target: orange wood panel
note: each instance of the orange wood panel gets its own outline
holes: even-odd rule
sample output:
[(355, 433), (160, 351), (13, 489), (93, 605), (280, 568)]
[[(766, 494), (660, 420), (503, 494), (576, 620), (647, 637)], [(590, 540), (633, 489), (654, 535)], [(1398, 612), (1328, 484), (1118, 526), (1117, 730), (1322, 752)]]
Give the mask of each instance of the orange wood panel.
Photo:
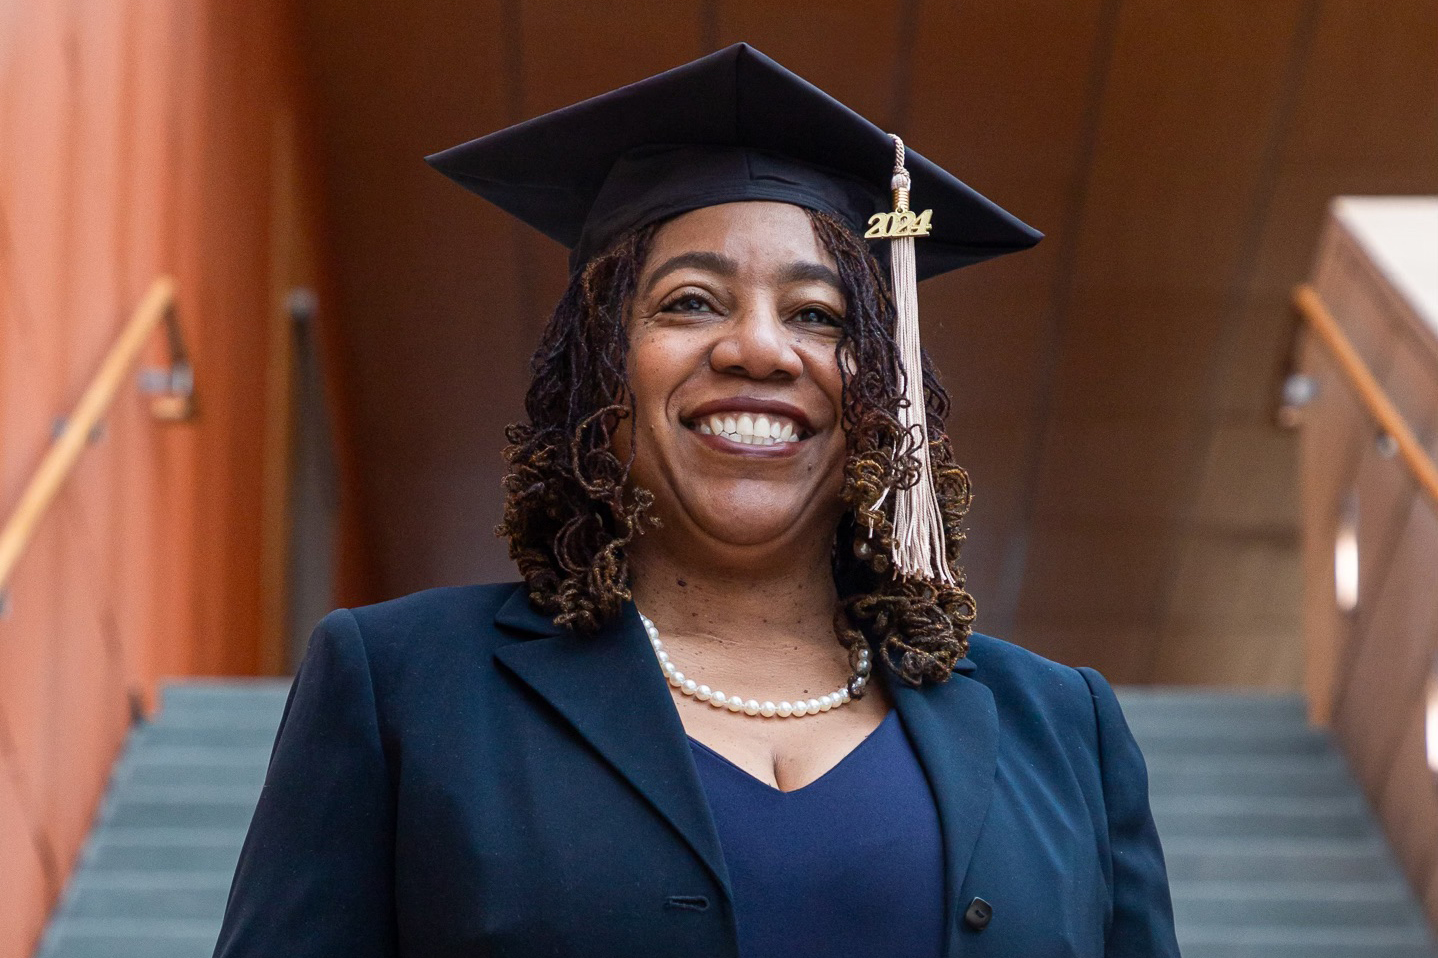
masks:
[[(1243, 234), (1261, 181), (1263, 150), (1281, 94), (1285, 60), (1304, 5), (1296, 0), (1254, 7), (1240, 2), (1187, 5), (1129, 0), (1120, 9), (1111, 71), (1087, 189), (1083, 236), (1076, 252), (1076, 287), (1066, 343), (1072, 348), (1059, 370), (1060, 415), (1191, 415), (1198, 401), (1209, 350), (1238, 264), (1234, 238)], [(1142, 363), (1114, 363), (1127, 354), (1154, 358)]]
[[(1299, 522), (1298, 500), (1296, 494), (1298, 437), (1295, 431), (1277, 428), (1272, 423), (1225, 422), (1213, 430), (1204, 467), (1204, 480), (1195, 505), (1195, 526), (1210, 533), (1221, 531), (1239, 534), (1285, 535), (1291, 540), (1296, 539)], [(1295, 571), (1297, 563), (1279, 559)]]
[[(300, 7), (315, 108), (323, 118), (320, 153), (325, 170), (324, 203), (333, 226), (329, 243), (338, 271), (336, 312), (345, 316), (328, 356), (354, 385), (352, 418), (365, 537), (376, 559), (364, 601), (437, 584), (515, 576), (491, 530), (501, 517), (498, 484), (503, 424), (518, 415), (521, 395), (512, 371), (526, 368), (543, 319), (513, 282), (519, 256), (511, 244), (518, 228), (485, 202), (466, 195), (422, 163), (422, 156), (505, 125), (510, 119), (509, 41), (499, 2), (414, 4), (400, 19), (381, 7), (325, 0)], [(537, 24), (534, 55), (543, 56), (545, 35)]]
[[(70, 410), (144, 290), (159, 272), (178, 272), (182, 323), (197, 366), (202, 415), (189, 425), (161, 426), (150, 418), (144, 396), (125, 388), (48, 514), (9, 589), (10, 611), (0, 619), (0, 872), (8, 877), (0, 919), (0, 955), (28, 953), (86, 833), (134, 707), (151, 703), (155, 677), (192, 670), (252, 672), (259, 654), (258, 443), (264, 417), (264, 329), (271, 187), (265, 136), (277, 104), (296, 100), (282, 0), (249, 5), (83, 1), (69, 6), (30, 2), (10, 5), (0, 37), (0, 481), (0, 512), (8, 511), (48, 443), (54, 418)], [(167, 362), (163, 342), (156, 341), (145, 361)]]
[(1401, 734), (1391, 770), (1383, 784), (1377, 807), (1390, 841), (1405, 873), (1421, 899), (1429, 890), (1428, 883), (1438, 859), (1438, 790), (1434, 786), (1434, 776), (1426, 761), (1424, 710), (1420, 701), (1390, 705), (1402, 714)]
[(969, 473), (974, 496), (966, 526), (966, 538), (962, 552), (962, 564), (968, 589), (975, 598), (977, 609), (975, 628), (982, 632), (1005, 635), (1009, 632), (1009, 620), (1003, 613), (1001, 602), (1007, 537), (1019, 510), (1020, 483), (1012, 481), (1015, 463), (1021, 460), (1032, 424), (1023, 418), (1000, 420), (996, 417), (978, 423), (961, 414), (952, 418), (950, 432), (958, 460)]
[(1153, 647), (1152, 674), (1167, 683), (1276, 688), (1291, 688), (1302, 674), (1300, 627), (1290, 612), (1301, 605), (1301, 578), (1297, 564), (1287, 561), (1295, 549), (1291, 535), (1232, 534), (1220, 533), (1186, 536), (1170, 588), (1170, 607), (1182, 612), (1169, 615), (1164, 624), (1163, 641)]
[(1382, 585), (1361, 608), (1352, 649), (1340, 658), (1334, 728), (1369, 796), (1376, 802), (1394, 768), (1405, 722), (1421, 707), (1424, 686), (1438, 648), (1438, 593), (1433, 590), (1433, 569), (1438, 566), (1438, 515), (1423, 501), (1411, 497), (1403, 526), (1381, 547), (1393, 555)]
[(1438, 864), (1428, 877), (1424, 885), (1426, 892), (1423, 899), (1423, 905), (1431, 925), (1438, 926)]
[(1137, 522), (1124, 523), (1101, 520), (1036, 521), (1031, 534), (1045, 545), (1032, 553), (1027, 584), (1044, 583), (1045, 588), (1024, 594), (1015, 633), (1026, 647), (1062, 661), (1101, 667), (1113, 682), (1143, 681), (1153, 647), (1154, 631), (1142, 625), (1151, 596), (1158, 590), (1164, 547), (1161, 527)]
[(980, 628), (1013, 638), (1027, 519), (1037, 508), (1028, 490), (1051, 363), (1068, 259), (1077, 234), (1081, 196), (1077, 186), (1086, 166), (1085, 140), (1098, 115), (1090, 108), (1109, 46), (1102, 1), (1088, 0), (1060, 5), (1032, 2), (993, 4), (920, 4), (899, 123), (902, 133), (923, 152), (1046, 234), (1036, 249), (926, 282), (920, 292), (925, 342), (955, 403), (949, 426), (961, 462), (970, 467), (976, 493), (966, 565), (978, 607)]
[[(43, 853), (37, 845), (30, 809), (16, 792), (9, 775), (0, 773), (0, 853), (3, 857), (6, 893), (0, 896), (0, 958), (30, 958), (33, 943), (38, 939), (53, 892), (54, 876), (48, 873)], [(9, 770), (0, 766), (1, 773)]]
[[(1413, 477), (1391, 446), (1380, 445), (1376, 428), (1371, 427), (1359, 443), (1361, 455), (1354, 482), (1359, 505), (1358, 537), (1360, 554), (1364, 559), (1360, 585), (1360, 609), (1365, 608), (1384, 586), (1394, 543), (1397, 539), (1418, 489)], [(1404, 334), (1395, 337), (1395, 348), (1382, 386), (1420, 442), (1433, 436), (1433, 424), (1438, 412), (1438, 367), (1422, 359)]]
[[(833, 2), (829, 0), (794, 0), (780, 4), (756, 0), (729, 0), (716, 4), (718, 18), (715, 49), (740, 41), (748, 42), (880, 125), (891, 122), (895, 104), (896, 82), (902, 75), (898, 55), (913, 52), (901, 50), (904, 13), (901, 3)], [(675, 65), (687, 57), (683, 50), (674, 50), (669, 61)], [(679, 10), (693, 10), (697, 27), (699, 4), (680, 5)]]
[(1438, 139), (1438, 111), (1433, 108), (1433, 90), (1438, 82), (1438, 59), (1430, 55), (1438, 43), (1438, 6), (1421, 2), (1389, 4), (1380, 17), (1362, 3), (1347, 1), (1321, 3), (1302, 80), (1281, 147), (1246, 296), (1216, 399), (1224, 413), (1249, 417), (1266, 413), (1286, 341), (1289, 290), (1307, 273), (1330, 197), (1337, 195), (1432, 193), (1438, 190), (1438, 168), (1432, 161), (1431, 144)]
[[(1149, 680), (1182, 548), (1180, 532), (1192, 507), (1205, 454), (1204, 399), (1232, 283), (1243, 266), (1238, 247), (1264, 183), (1264, 151), (1283, 95), (1287, 64), (1304, 5), (1300, 3), (1176, 5), (1129, 0), (1119, 6), (1084, 193), (1065, 304), (1038, 482), (1026, 493), (1045, 513), (1046, 532), (1030, 527), (1029, 556), (1020, 598), (1018, 639), (1027, 643), (1032, 629), (1060, 621), (1038, 613), (1034, 605), (1077, 578), (1126, 612), (1110, 626), (1142, 639), (1103, 648), (1095, 665), (1131, 681)], [(1132, 501), (1149, 521), (1148, 534), (1167, 544), (1147, 554), (1145, 563), (1117, 563), (1102, 580), (1071, 564), (1082, 549), (1122, 549), (1121, 543), (1063, 544), (1050, 537), (1065, 517), (1094, 512), (1100, 502), (1109, 514), (1123, 515)], [(1116, 437), (1155, 433), (1142, 468), (1133, 470), (1135, 440), (1090, 444), (1068, 439), (1096, 426)]]

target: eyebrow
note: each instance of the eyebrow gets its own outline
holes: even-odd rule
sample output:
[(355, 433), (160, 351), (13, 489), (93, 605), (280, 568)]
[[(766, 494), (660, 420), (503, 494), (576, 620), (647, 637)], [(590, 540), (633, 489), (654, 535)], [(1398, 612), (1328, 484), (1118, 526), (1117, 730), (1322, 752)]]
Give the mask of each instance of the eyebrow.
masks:
[[(666, 275), (682, 268), (691, 267), (709, 271), (725, 277), (731, 277), (737, 273), (739, 268), (736, 261), (720, 253), (705, 251), (694, 251), (677, 255), (667, 260), (654, 270), (644, 288), (644, 294), (648, 295), (656, 284)], [(842, 295), (845, 291), (841, 278), (835, 271), (827, 266), (816, 262), (797, 261), (784, 265), (777, 278), (781, 284), (791, 284), (803, 282), (820, 282), (832, 287)]]

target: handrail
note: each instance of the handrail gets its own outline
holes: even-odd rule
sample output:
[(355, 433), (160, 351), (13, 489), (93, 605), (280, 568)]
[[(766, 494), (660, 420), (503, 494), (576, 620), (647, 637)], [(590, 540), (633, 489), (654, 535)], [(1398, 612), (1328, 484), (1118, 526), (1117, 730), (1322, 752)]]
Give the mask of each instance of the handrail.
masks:
[(170, 316), (174, 300), (174, 280), (167, 275), (155, 280), (122, 331), (24, 490), (13, 512), (0, 532), (0, 599), (4, 596), (8, 581), (43, 516), (69, 476), (93, 431), (106, 414), (121, 384), (155, 327)]
[(1294, 288), (1293, 305), (1328, 348), (1371, 417), (1383, 432), (1394, 440), (1399, 456), (1434, 506), (1438, 509), (1438, 468), (1380, 385), (1313, 287), (1305, 282)]

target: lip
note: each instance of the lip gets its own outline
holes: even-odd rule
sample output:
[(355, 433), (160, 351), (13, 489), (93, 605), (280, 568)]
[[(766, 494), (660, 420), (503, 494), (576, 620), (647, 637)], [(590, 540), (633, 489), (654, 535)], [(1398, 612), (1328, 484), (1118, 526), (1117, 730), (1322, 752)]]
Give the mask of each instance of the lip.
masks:
[[(692, 431), (698, 421), (713, 414), (730, 412), (775, 415), (791, 419), (804, 433), (812, 434), (814, 429), (809, 417), (799, 408), (784, 402), (753, 397), (729, 397), (705, 402), (681, 417), (681, 422)], [(775, 448), (771, 447), (753, 447), (742, 444), (728, 443), (746, 448)]]

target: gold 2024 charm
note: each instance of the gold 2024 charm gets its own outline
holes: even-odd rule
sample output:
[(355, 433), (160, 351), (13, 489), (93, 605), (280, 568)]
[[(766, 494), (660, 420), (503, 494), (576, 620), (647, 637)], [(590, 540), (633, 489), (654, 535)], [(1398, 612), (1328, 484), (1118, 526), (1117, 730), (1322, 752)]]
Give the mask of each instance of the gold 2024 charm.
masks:
[(863, 236), (867, 239), (892, 239), (908, 237), (922, 237), (930, 234), (931, 227), (932, 209), (916, 213), (906, 209), (890, 212), (879, 212), (868, 218), (869, 228)]

